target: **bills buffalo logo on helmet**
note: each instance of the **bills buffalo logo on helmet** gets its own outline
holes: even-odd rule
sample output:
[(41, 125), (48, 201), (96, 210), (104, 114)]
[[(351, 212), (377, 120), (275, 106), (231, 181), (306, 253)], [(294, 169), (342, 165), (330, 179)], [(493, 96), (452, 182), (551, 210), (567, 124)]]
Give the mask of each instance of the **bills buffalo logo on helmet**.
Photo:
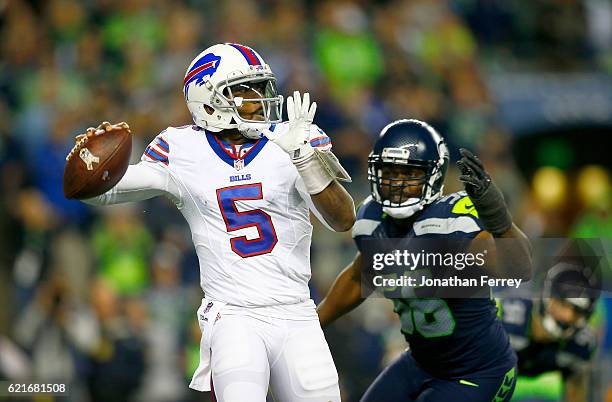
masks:
[(201, 85), (205, 82), (204, 78), (212, 76), (217, 71), (221, 58), (221, 57), (209, 52), (199, 59), (186, 74), (184, 80), (184, 93), (187, 98), (189, 85), (191, 82), (195, 81), (196, 85)]

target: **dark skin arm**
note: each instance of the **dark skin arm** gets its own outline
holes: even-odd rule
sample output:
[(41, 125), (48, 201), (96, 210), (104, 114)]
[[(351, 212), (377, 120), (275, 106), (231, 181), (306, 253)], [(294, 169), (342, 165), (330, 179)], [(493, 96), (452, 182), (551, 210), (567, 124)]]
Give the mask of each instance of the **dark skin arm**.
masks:
[(589, 375), (586, 369), (572, 375), (565, 380), (565, 400), (573, 402), (588, 402), (588, 393)]
[(343, 232), (351, 229), (356, 219), (354, 204), (353, 200), (344, 187), (334, 180), (320, 193), (311, 196), (312, 201), (327, 223), (337, 232)]
[[(480, 219), (487, 231), (480, 234), (476, 239), (485, 239), (484, 244), (487, 247), (491, 245), (486, 243), (494, 242), (494, 250), (497, 258), (488, 258), (488, 267), (492, 274), (501, 278), (518, 278), (530, 281), (532, 275), (533, 265), (530, 242), (527, 237), (513, 222), (502, 194), (489, 175), (481, 161), (467, 149), (459, 149), (462, 157), (457, 163), (460, 173), (459, 180), (463, 182), (467, 193), (478, 211)], [(476, 248), (482, 248), (483, 244), (476, 244)]]
[(324, 327), (343, 315), (349, 312), (362, 303), (366, 299), (362, 297), (361, 282), (362, 258), (359, 252), (350, 264), (339, 274), (326, 296), (318, 306), (317, 309), (321, 326)]
[[(478, 240), (476, 243), (476, 248), (480, 249), (484, 248), (493, 250), (494, 254), (489, 254), (487, 268), (492, 275), (499, 278), (519, 278), (527, 281), (531, 279), (532, 273), (532, 266), (531, 245), (526, 235), (513, 223), (509, 230), (497, 236), (493, 236), (490, 232), (484, 231), (474, 238)], [(496, 241), (498, 239), (515, 239), (512, 241), (506, 240)]]

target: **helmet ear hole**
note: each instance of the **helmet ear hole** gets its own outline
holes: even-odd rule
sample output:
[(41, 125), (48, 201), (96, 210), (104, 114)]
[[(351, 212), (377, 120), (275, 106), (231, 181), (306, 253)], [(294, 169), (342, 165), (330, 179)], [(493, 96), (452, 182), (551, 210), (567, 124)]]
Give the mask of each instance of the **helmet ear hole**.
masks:
[(213, 115), (214, 114), (214, 110), (211, 106), (205, 105), (204, 104), (204, 109), (209, 115)]

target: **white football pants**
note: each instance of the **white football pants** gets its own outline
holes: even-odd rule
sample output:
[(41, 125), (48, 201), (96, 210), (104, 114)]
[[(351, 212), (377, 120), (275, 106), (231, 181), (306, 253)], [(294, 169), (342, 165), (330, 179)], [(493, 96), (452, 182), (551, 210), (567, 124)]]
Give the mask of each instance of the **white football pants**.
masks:
[[(231, 313), (226, 313), (227, 309), (221, 308), (218, 312), (213, 310), (214, 315), (198, 314), (203, 331), (200, 354), (201, 358), (200, 365), (194, 375), (190, 387), (202, 391), (212, 387), (217, 402), (265, 402), (269, 384), (276, 402), (340, 402), (340, 396), (337, 372), (328, 346), (318, 320), (289, 320), (249, 314), (246, 308), (244, 315), (232, 307)], [(207, 376), (206, 369), (210, 365), (212, 377)], [(201, 323), (207, 315), (205, 326)], [(212, 322), (212, 330), (208, 324)]]

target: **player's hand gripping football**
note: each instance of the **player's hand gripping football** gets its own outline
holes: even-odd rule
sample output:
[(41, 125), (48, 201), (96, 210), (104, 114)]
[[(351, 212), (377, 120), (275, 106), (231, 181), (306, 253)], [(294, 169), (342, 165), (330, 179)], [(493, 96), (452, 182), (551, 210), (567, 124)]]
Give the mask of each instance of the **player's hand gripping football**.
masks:
[(317, 106), (315, 102), (310, 103), (310, 97), (309, 93), (305, 93), (302, 98), (298, 91), (294, 91), (294, 95), (287, 98), (288, 130), (283, 134), (272, 132), (268, 130), (264, 131), (264, 135), (270, 140), (274, 142), (289, 154), (294, 161), (297, 159), (304, 159), (315, 152), (308, 142), (310, 127), (313, 121)]
[(463, 182), (466, 191), (472, 200), (482, 222), (486, 230), (495, 236), (499, 236), (509, 230), (512, 225), (512, 218), (509, 212), (501, 192), (492, 180), (478, 157), (465, 148), (459, 149), (462, 158), (456, 163), (461, 173), (459, 180)]
[(85, 133), (75, 137), (76, 143), (66, 158), (63, 181), (64, 194), (66, 198), (85, 199), (99, 195), (107, 191), (115, 185), (125, 173), (127, 169), (131, 152), (131, 132), (128, 125), (124, 122), (113, 125), (108, 122), (103, 122), (97, 128), (89, 127)]
[(87, 142), (91, 138), (96, 135), (100, 135), (110, 131), (117, 130), (126, 130), (130, 131), (129, 126), (126, 122), (121, 122), (114, 125), (104, 120), (97, 128), (91, 127), (88, 128), (85, 133), (75, 136), (75, 144), (69, 153), (66, 157), (66, 161), (69, 161)]

